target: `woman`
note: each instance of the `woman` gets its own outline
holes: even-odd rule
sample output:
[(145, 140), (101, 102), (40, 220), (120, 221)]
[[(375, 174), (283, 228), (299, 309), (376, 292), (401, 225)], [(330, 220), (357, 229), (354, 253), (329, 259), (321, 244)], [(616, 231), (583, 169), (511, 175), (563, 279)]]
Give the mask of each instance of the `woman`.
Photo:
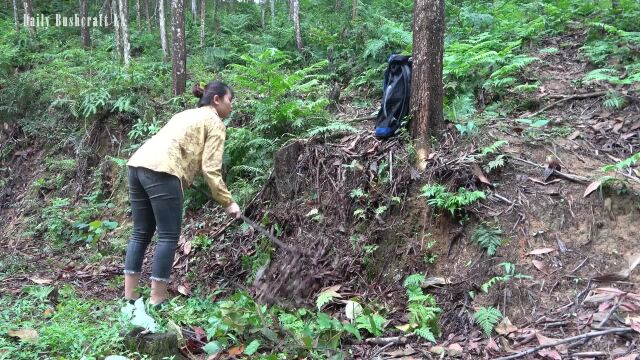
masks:
[(193, 86), (193, 94), (200, 99), (197, 108), (184, 111), (177, 114), (155, 135), (141, 146), (127, 163), (128, 169), (129, 195), (134, 226), (132, 236), (128, 244), (125, 262), (125, 299), (130, 301), (138, 298), (139, 294), (134, 291), (140, 279), (144, 254), (156, 229), (158, 233), (158, 241), (153, 259), (150, 303), (154, 305), (160, 304), (168, 299), (167, 286), (181, 229), (183, 198), (183, 189), (191, 183), (197, 172), (201, 171), (211, 191), (213, 197), (232, 218), (240, 218), (241, 211), (234, 201), (221, 176), (222, 159), (224, 148), (225, 126), (221, 119), (228, 117), (232, 109), (233, 91), (222, 82), (212, 81), (203, 88), (198, 85)]

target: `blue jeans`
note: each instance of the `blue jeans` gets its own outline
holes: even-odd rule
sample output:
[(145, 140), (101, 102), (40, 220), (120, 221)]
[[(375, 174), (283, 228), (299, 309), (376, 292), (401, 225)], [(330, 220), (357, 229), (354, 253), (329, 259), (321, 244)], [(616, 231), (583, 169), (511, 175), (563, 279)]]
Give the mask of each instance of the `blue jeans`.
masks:
[(177, 245), (180, 236), (182, 217), (183, 195), (179, 178), (171, 174), (159, 172), (140, 167), (128, 167), (129, 198), (131, 205), (133, 224), (133, 234), (129, 241), (126, 254), (124, 274), (140, 274), (146, 249), (157, 228), (158, 235), (153, 259), (151, 280), (168, 282), (170, 275)]

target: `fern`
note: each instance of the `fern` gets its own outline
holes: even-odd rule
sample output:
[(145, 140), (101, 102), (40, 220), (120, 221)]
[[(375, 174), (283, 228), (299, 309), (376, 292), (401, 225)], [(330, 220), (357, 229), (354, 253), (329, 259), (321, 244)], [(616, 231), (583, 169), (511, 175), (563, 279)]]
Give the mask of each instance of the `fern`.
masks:
[(486, 155), (497, 152), (499, 149), (508, 144), (508, 142), (503, 140), (498, 140), (494, 142), (494, 143), (487, 147), (484, 147), (481, 152), (481, 155)]
[(316, 300), (316, 304), (319, 311), (324, 305), (325, 305), (333, 301), (334, 297), (340, 297), (340, 295), (333, 290), (325, 290), (319, 294)]
[(490, 228), (483, 225), (480, 225), (473, 234), (472, 239), (474, 242), (486, 250), (488, 255), (492, 256), (495, 254), (497, 247), (503, 243), (502, 238), (502, 231), (497, 228)]
[(602, 167), (601, 171), (606, 172), (610, 172), (618, 170), (623, 170), (627, 168), (632, 167), (638, 162), (640, 161), (640, 152), (633, 155), (628, 158), (621, 161), (615, 164), (605, 165), (607, 166)]
[(502, 167), (503, 167), (505, 163), (504, 158), (505, 160), (505, 155), (501, 154), (497, 156), (496, 157), (496, 158), (488, 163), (484, 168), (487, 173), (491, 172), (497, 168)]
[(493, 307), (481, 307), (475, 312), (473, 316), (475, 321), (483, 330), (486, 335), (490, 336), (495, 326), (500, 320), (503, 316), (500, 311)]
[(615, 91), (611, 91), (607, 93), (607, 95), (605, 100), (602, 105), (606, 108), (611, 109), (621, 109), (625, 106), (626, 102), (625, 98), (621, 96), (616, 92)]
[(421, 194), (420, 196), (429, 198), (427, 204), (436, 208), (447, 210), (453, 215), (465, 207), (485, 198), (485, 193), (481, 191), (470, 191), (460, 187), (456, 193), (447, 192), (445, 186), (438, 184), (427, 184), (421, 190)]
[(339, 132), (357, 132), (358, 130), (350, 125), (345, 123), (338, 122), (334, 122), (326, 125), (313, 128), (307, 132), (307, 137), (314, 137), (322, 134), (322, 135), (330, 133)]
[(415, 334), (431, 342), (436, 343), (436, 339), (434, 334), (429, 327), (421, 327), (413, 331)]
[(412, 274), (406, 278), (403, 285), (407, 288), (411, 288), (420, 287), (423, 282), (424, 282), (425, 278), (426, 277), (422, 274)]

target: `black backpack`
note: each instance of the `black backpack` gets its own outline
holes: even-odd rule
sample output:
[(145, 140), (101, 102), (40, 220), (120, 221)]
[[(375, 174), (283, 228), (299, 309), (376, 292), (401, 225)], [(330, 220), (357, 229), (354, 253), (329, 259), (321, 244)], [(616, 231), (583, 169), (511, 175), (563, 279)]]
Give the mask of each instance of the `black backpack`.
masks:
[(393, 54), (388, 58), (388, 66), (384, 74), (382, 103), (376, 119), (375, 135), (379, 138), (388, 138), (394, 135), (401, 124), (402, 118), (409, 113), (409, 105), (411, 82), (411, 67), (412, 61), (411, 57)]

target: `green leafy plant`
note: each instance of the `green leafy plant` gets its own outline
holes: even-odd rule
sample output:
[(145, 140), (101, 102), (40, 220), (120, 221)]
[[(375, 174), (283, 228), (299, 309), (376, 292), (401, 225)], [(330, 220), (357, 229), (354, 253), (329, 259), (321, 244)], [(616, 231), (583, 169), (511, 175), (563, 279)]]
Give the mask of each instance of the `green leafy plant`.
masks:
[(491, 256), (495, 255), (496, 250), (499, 246), (503, 244), (502, 235), (502, 231), (498, 228), (493, 228), (483, 225), (479, 225), (472, 236), (472, 241), (474, 242), (486, 250), (488, 255)]
[(405, 279), (404, 286), (406, 289), (408, 299), (409, 323), (408, 329), (413, 328), (415, 334), (427, 340), (435, 343), (440, 331), (439, 326), (439, 315), (442, 311), (437, 305), (435, 298), (429, 294), (424, 294), (421, 286), (425, 279), (424, 275), (420, 274), (412, 274)]
[(513, 279), (531, 279), (532, 277), (524, 274), (516, 273), (516, 268), (514, 264), (507, 262), (503, 262), (498, 265), (504, 267), (504, 275), (498, 276), (493, 277), (486, 282), (481, 285), (481, 290), (486, 293), (488, 293), (491, 287), (498, 283), (502, 283), (511, 281)]
[(465, 207), (485, 198), (485, 193), (481, 191), (470, 191), (460, 187), (456, 193), (448, 192), (444, 186), (440, 184), (427, 184), (421, 190), (421, 194), (420, 196), (428, 198), (427, 203), (435, 208), (448, 211), (453, 215), (461, 211)]
[(495, 326), (500, 320), (503, 316), (499, 310), (493, 307), (480, 307), (473, 315), (475, 321), (483, 330), (486, 335), (490, 336)]

